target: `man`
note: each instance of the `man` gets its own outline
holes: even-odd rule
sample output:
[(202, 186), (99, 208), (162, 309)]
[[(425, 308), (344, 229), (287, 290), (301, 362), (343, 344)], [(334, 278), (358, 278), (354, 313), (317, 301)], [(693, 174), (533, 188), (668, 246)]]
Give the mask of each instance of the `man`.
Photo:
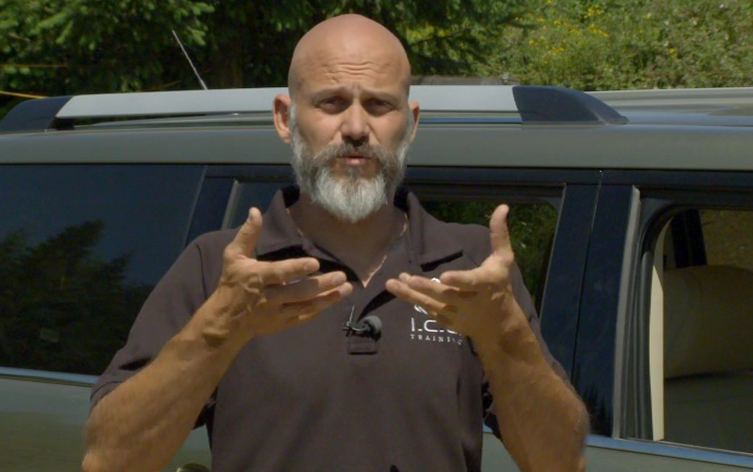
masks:
[[(150, 471), (164, 468), (197, 421), (209, 426), (214, 471), (479, 471), (482, 415), (498, 430), (522, 471), (566, 471), (583, 469), (582, 447), (587, 423), (582, 403), (558, 374), (538, 338), (537, 322), (513, 259), (505, 222), (507, 206), (496, 209), (489, 230), (441, 223), (426, 214), (412, 195), (396, 191), (403, 173), (405, 152), (415, 133), (420, 108), (408, 99), (410, 67), (401, 43), (381, 25), (358, 15), (344, 15), (320, 23), (301, 39), (290, 62), (289, 96), (278, 95), (273, 103), (274, 123), (282, 139), (292, 145), (298, 188), (278, 194), (264, 218), (253, 208), (241, 229), (207, 234), (188, 247), (144, 305), (127, 343), (93, 389), (84, 471)], [(379, 333), (365, 331), (357, 320), (376, 314), (383, 325)], [(442, 342), (418, 342), (420, 331), (442, 337)], [(483, 400), (487, 380), (493, 394), (494, 407)]]

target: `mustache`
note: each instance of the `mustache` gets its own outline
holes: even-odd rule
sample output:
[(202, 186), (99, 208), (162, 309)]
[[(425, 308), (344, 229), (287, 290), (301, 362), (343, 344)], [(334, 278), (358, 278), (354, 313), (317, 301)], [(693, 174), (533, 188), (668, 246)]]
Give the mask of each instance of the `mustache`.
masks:
[(389, 162), (390, 157), (386, 151), (380, 146), (373, 145), (367, 143), (356, 146), (349, 143), (342, 143), (329, 145), (324, 148), (316, 155), (314, 160), (320, 163), (328, 163), (337, 158), (352, 155), (359, 155), (366, 158), (375, 159), (384, 164)]

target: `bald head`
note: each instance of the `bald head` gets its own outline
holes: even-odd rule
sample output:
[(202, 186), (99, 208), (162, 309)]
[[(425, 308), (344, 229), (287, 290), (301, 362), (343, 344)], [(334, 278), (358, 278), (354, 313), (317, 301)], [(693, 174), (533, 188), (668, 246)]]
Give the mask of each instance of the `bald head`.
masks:
[(355, 222), (368, 217), (388, 205), (401, 178), (405, 163), (405, 154), (415, 135), (419, 116), (419, 104), (409, 100), (410, 66), (406, 53), (399, 40), (381, 25), (360, 15), (344, 15), (324, 21), (312, 29), (299, 41), (291, 61), (289, 76), (289, 95), (279, 93), (273, 101), (273, 116), (275, 127), (282, 140), (291, 145), (294, 151), (293, 167), (302, 193), (308, 195), (312, 202), (342, 221)]
[(347, 14), (328, 19), (318, 24), (303, 36), (295, 48), (289, 69), (288, 84), (290, 95), (294, 98), (312, 75), (324, 73), (326, 77), (337, 79), (343, 73), (354, 75), (371, 70), (380, 70), (388, 73), (393, 81), (398, 82), (405, 88), (406, 94), (410, 83), (410, 65), (405, 50), (397, 37), (381, 24), (360, 15)]

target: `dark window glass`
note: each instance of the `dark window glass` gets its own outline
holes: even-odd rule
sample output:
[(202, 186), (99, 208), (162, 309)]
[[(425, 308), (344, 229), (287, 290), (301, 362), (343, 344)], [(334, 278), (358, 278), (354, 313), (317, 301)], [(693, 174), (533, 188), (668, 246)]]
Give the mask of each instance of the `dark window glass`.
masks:
[(156, 165), (10, 165), (0, 167), (0, 271), (3, 282), (0, 286), (0, 366), (90, 374), (101, 374), (115, 351), (124, 343), (128, 331), (146, 296), (177, 257), (184, 245), (202, 174), (202, 166)]
[(201, 189), (193, 215), (191, 227), (187, 239), (188, 242), (192, 241), (199, 236), (207, 232), (220, 229), (224, 219), (234, 182), (232, 178), (224, 177), (218, 178), (207, 178), (203, 181)]
[(292, 182), (271, 182), (255, 181), (253, 182), (237, 182), (233, 189), (229, 206), (225, 221), (224, 228), (235, 228), (243, 224), (247, 217), (250, 207), (258, 207), (263, 214), (267, 209), (272, 199), (277, 190), (292, 184)]

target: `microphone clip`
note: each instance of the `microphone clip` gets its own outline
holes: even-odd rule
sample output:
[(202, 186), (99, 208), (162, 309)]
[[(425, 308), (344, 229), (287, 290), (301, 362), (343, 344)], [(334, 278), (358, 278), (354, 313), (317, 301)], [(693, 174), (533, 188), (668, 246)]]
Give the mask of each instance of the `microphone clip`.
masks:
[(380, 337), (382, 325), (381, 319), (375, 315), (369, 315), (357, 322), (353, 322), (351, 313), (351, 318), (344, 324), (342, 330), (346, 332), (349, 335), (353, 334), (357, 336), (366, 337), (370, 337), (376, 340)]

